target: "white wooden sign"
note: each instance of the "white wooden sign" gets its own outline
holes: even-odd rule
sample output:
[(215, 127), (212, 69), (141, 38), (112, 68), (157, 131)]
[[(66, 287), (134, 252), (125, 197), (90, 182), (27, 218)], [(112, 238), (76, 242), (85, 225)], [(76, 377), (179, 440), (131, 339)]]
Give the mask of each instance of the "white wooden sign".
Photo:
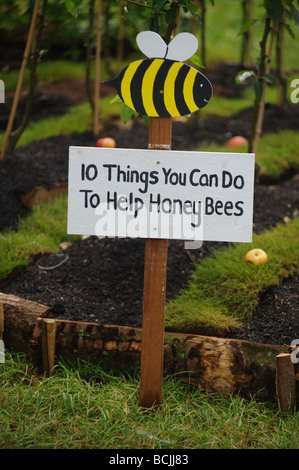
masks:
[(171, 239), (246, 242), (252, 242), (253, 195), (254, 191), (254, 154), (237, 153), (197, 152), (98, 148), (88, 147), (69, 147), (68, 234), (93, 235), (102, 237), (163, 238)]

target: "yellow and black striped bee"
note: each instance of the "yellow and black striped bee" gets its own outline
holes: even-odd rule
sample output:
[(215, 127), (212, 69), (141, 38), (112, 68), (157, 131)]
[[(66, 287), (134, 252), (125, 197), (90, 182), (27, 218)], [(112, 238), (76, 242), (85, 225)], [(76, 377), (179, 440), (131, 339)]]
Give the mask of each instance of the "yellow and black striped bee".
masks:
[(196, 52), (198, 45), (197, 38), (189, 33), (181, 33), (174, 37), (168, 46), (158, 34), (151, 31), (146, 31), (138, 34), (136, 40), (140, 50), (149, 58), (138, 60), (129, 64), (115, 79), (106, 82), (117, 90), (119, 96), (126, 105), (140, 114), (152, 117), (175, 117), (187, 115), (205, 106), (212, 97), (212, 86), (208, 79), (198, 71), (183, 62), (188, 59)]

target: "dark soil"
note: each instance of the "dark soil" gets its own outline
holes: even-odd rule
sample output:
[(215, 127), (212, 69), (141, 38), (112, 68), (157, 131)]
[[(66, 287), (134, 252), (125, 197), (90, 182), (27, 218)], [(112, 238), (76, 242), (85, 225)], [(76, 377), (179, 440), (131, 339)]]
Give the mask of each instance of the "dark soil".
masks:
[[(142, 323), (142, 305), (144, 240), (134, 239), (99, 239), (94, 236), (74, 243), (60, 256), (43, 254), (34, 259), (30, 267), (21, 273), (16, 273), (0, 285), (0, 291), (13, 294), (48, 305), (52, 308), (52, 316), (58, 318), (140, 327)], [(42, 140), (17, 149), (0, 164), (0, 233), (9, 227), (17, 230), (18, 217), (27, 215), (27, 209), (21, 205), (19, 195), (37, 186), (49, 187), (55, 183), (67, 183), (68, 147), (72, 145), (94, 146), (97, 138), (90, 131)], [(288, 344), (299, 335), (299, 309), (298, 276), (286, 280), (279, 286), (274, 286), (261, 295), (260, 303), (252, 319), (240, 331), (229, 333), (231, 337), (272, 344)], [(254, 217), (254, 232), (258, 233), (295, 216), (299, 206), (299, 176), (294, 173), (283, 176), (282, 181), (260, 182), (255, 187)], [(173, 150), (190, 149), (210, 141), (225, 143), (231, 135), (248, 135), (252, 109), (248, 109), (232, 118), (210, 118), (194, 123), (173, 122)], [(180, 241), (169, 241), (167, 287), (167, 299), (174, 298), (186, 284), (194, 268), (193, 260), (212, 255), (211, 250), (226, 244), (205, 242), (201, 249), (188, 252)], [(101, 135), (108, 135), (114, 137), (119, 148), (147, 148), (148, 130), (142, 120), (138, 119), (125, 126), (112, 122)], [(299, 129), (299, 107), (290, 105), (283, 109), (273, 106), (266, 106), (263, 132), (275, 132), (282, 128)], [(72, 99), (76, 101), (74, 96), (65, 98), (65, 103)], [(49, 103), (47, 113), (53, 112)]]

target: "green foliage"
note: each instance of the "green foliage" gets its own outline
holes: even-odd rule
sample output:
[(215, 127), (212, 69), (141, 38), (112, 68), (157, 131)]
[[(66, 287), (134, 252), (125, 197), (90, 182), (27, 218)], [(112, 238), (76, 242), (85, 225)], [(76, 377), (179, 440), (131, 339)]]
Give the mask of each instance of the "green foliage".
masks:
[(11, 36), (16, 28), (27, 28), (30, 21), (30, 3), (26, 0), (1, 0), (0, 7), (0, 15), (3, 20), (6, 20), (1, 22), (1, 29), (5, 28), (5, 29)]
[(177, 14), (180, 8), (186, 14), (190, 14), (198, 21), (199, 25), (201, 21), (198, 11), (199, 8), (197, 4), (191, 0), (150, 0), (144, 4), (145, 7), (145, 13), (147, 16), (148, 25), (149, 29), (158, 33), (165, 38), (166, 42), (169, 42), (172, 33), (176, 24)]
[(75, 16), (77, 16), (78, 15), (77, 10), (78, 5), (79, 1), (80, 0), (65, 0), (65, 5), (68, 12)]
[[(290, 24), (286, 23), (286, 18), (292, 20), (297, 27), (298, 24), (299, 13), (293, 3), (293, 0), (286, 2), (279, 0), (265, 0), (264, 5), (264, 17), (262, 21), (269, 19), (273, 21), (272, 28), (274, 28), (277, 21), (281, 22), (294, 40), (295, 36)], [(260, 103), (263, 91), (263, 81), (272, 84), (274, 83), (274, 76), (271, 74), (257, 74), (252, 70), (245, 70), (239, 72), (236, 77), (235, 80), (237, 84), (243, 84), (250, 78), (254, 77), (254, 89), (256, 102)], [(242, 25), (238, 33), (239, 36), (248, 30), (260, 20), (254, 18)], [(258, 63), (260, 64), (264, 63), (266, 57), (258, 57)], [(262, 69), (266, 67), (264, 66), (259, 68)]]

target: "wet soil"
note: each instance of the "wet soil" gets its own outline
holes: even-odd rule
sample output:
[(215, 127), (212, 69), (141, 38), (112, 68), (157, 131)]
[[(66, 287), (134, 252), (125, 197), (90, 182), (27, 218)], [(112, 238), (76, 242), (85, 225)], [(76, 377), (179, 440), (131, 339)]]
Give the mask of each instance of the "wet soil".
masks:
[[(58, 318), (140, 327), (142, 323), (143, 269), (144, 240), (134, 239), (99, 239), (95, 236), (73, 243), (60, 256), (45, 254), (37, 256), (25, 271), (13, 275), (0, 285), (0, 291), (13, 294), (48, 305), (52, 308), (52, 316)], [(91, 132), (77, 133), (44, 139), (19, 148), (0, 163), (0, 231), (3, 235), (8, 227), (17, 230), (19, 216), (25, 216), (29, 212), (20, 201), (20, 194), (38, 186), (50, 187), (57, 183), (67, 183), (68, 149), (70, 145), (94, 146), (97, 138), (104, 135), (114, 137), (119, 148), (147, 148), (148, 130), (142, 119), (136, 119), (125, 126), (116, 121), (109, 123), (99, 136), (94, 136)], [(246, 323), (240, 331), (232, 332), (228, 336), (258, 342), (274, 344), (288, 344), (299, 335), (299, 303), (298, 274), (261, 294), (259, 305), (251, 321)], [(253, 232), (258, 233), (296, 216), (299, 206), (299, 175), (291, 171), (279, 181), (260, 181), (255, 188)], [(252, 109), (247, 109), (232, 118), (213, 117), (191, 122), (173, 122), (173, 150), (200, 148), (203, 142), (226, 142), (231, 135), (248, 136)], [(174, 298), (186, 285), (194, 268), (194, 260), (199, 261), (206, 256), (212, 256), (212, 250), (222, 247), (224, 243), (205, 242), (200, 250), (185, 251), (182, 241), (170, 241), (168, 250), (167, 299)], [(272, 105), (266, 107), (263, 132), (276, 132), (283, 128), (299, 129), (299, 106), (290, 105), (283, 108)], [(61, 89), (67, 106), (82, 99), (82, 91), (75, 96), (66, 96)], [(48, 98), (47, 115), (53, 111)]]

